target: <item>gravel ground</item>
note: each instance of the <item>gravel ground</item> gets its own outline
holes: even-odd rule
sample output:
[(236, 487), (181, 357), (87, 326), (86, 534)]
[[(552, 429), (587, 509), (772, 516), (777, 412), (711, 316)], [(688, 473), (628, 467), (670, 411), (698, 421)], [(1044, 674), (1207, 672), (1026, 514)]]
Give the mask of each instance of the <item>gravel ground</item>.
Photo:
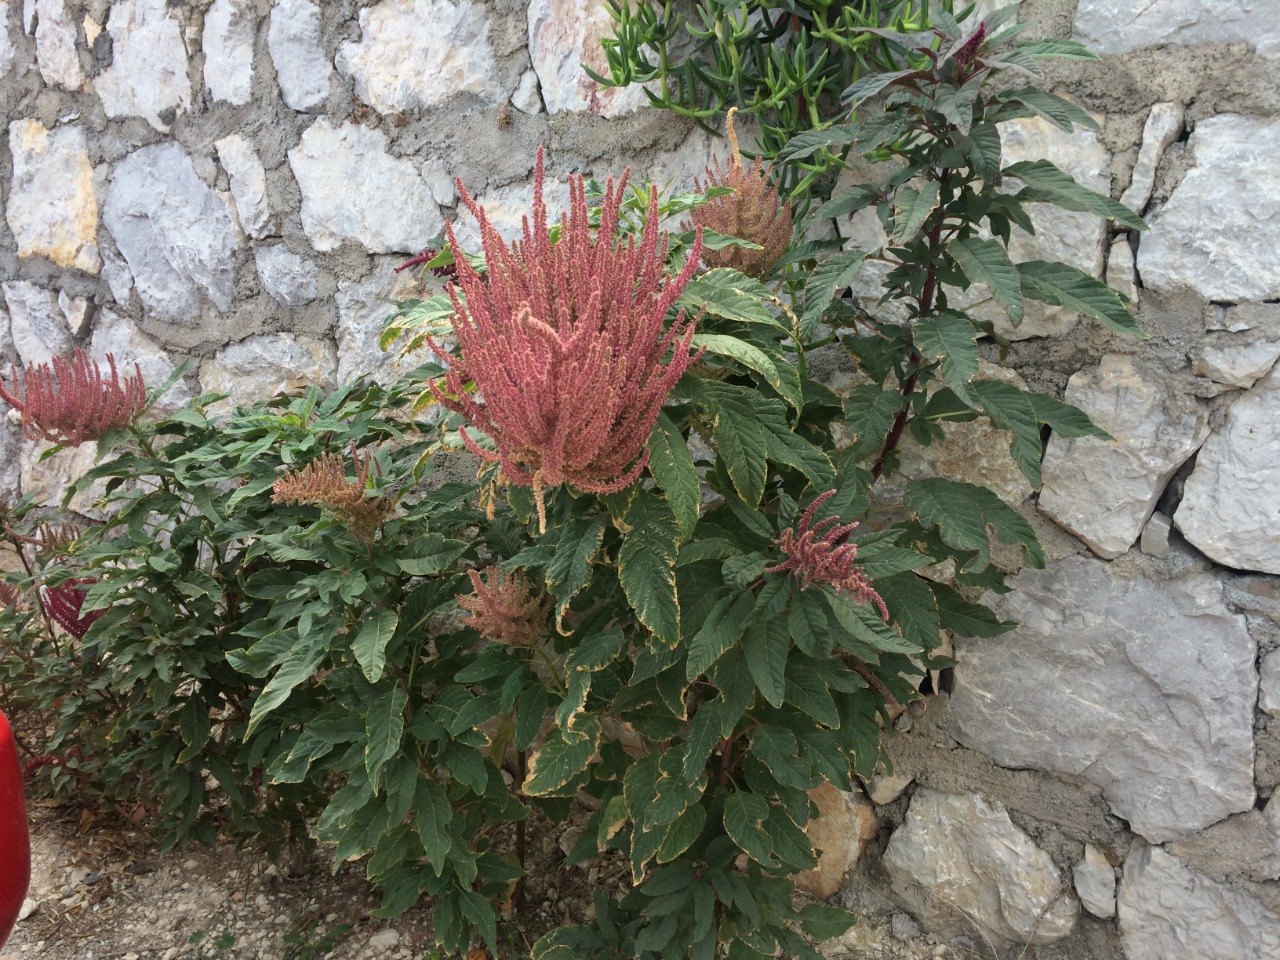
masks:
[[(92, 815), (36, 806), (32, 811), (33, 879), (23, 918), (0, 956), (0, 960), (171, 960), (186, 958), (277, 960), (426, 960), (444, 960), (433, 946), (428, 910), (420, 906), (391, 922), (369, 916), (378, 900), (364, 880), (359, 864), (348, 864), (335, 875), (320, 858), (286, 869), (271, 864), (261, 855), (226, 844), (213, 849), (193, 847), (160, 856), (157, 847), (141, 832), (94, 820)], [(605, 861), (588, 869), (565, 867), (561, 850), (574, 826), (531, 830), (533, 857), (525, 908), (504, 925), (511, 957), (525, 957), (537, 932), (555, 923), (587, 919), (594, 889), (611, 889), (625, 881), (625, 863)], [(924, 937), (912, 921), (855, 879), (849, 904), (864, 920), (843, 938), (820, 946), (829, 960), (975, 960), (985, 955), (960, 944), (941, 944)], [(488, 954), (474, 950), (465, 960), (484, 960)]]

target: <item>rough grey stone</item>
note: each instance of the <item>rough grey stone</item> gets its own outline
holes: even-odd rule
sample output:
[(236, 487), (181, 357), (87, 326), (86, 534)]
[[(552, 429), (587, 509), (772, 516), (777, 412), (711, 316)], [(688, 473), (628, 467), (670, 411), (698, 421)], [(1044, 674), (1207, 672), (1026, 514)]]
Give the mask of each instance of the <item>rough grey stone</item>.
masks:
[(191, 160), (177, 143), (165, 143), (141, 148), (123, 159), (114, 170), (104, 206), (104, 222), (129, 266), (143, 307), (161, 320), (184, 325), (196, 319), (202, 292), (223, 312), (230, 306), (236, 278), (236, 235), (233, 217), (222, 198), (197, 176)]
[(64, 290), (58, 293), (56, 302), (72, 337), (79, 337), (85, 332), (87, 325), (94, 314), (94, 307), (87, 297), (70, 295)]
[(1152, 513), (1151, 517), (1143, 527), (1139, 543), (1140, 548), (1145, 555), (1161, 558), (1168, 556), (1170, 547), (1170, 535), (1172, 527), (1172, 521), (1164, 514), (1157, 511)]
[(1191, 397), (1167, 389), (1162, 382), (1127, 355), (1109, 354), (1103, 357), (1098, 368), (1075, 374), (1069, 381), (1064, 398), (1084, 411), (1114, 439), (1105, 441), (1090, 437), (1065, 439), (1055, 435), (1050, 439), (1043, 463), (1043, 485), (1039, 502), (1040, 510), (1085, 542), (1098, 555), (1109, 560), (1123, 554), (1134, 544), (1171, 476), (1199, 448), (1209, 434), (1207, 413)]
[(1132, 303), (1136, 303), (1138, 299), (1137, 277), (1135, 256), (1132, 247), (1122, 238), (1117, 238), (1109, 246), (1106, 269), (1106, 281), (1109, 286), (1126, 297)]
[(537, 73), (530, 68), (522, 74), (516, 90), (512, 97), (512, 105), (526, 114), (535, 115), (543, 112), (543, 106), (540, 94)]
[(1245, 389), (1251, 388), (1264, 375), (1270, 371), (1280, 357), (1280, 339), (1249, 337), (1223, 337), (1201, 343), (1193, 360), (1192, 372), (1227, 386)]
[(1162, 582), (1122, 578), (1107, 564), (1090, 558), (1068, 557), (1041, 571), (1025, 570), (1011, 581), (1012, 593), (984, 601), (1020, 627), (995, 639), (959, 641), (951, 706), (955, 737), (1007, 767), (1039, 769), (1081, 778), (1100, 787), (1113, 813), (1129, 821), (1132, 830), (1153, 842), (1162, 842), (1205, 827), (1253, 805), (1253, 708), (1256, 698), (1255, 646), (1242, 616), (1231, 613), (1223, 603), (1221, 584), (1207, 575), (1193, 574)]
[(914, 795), (904, 823), (892, 836), (882, 860), (896, 901), (915, 916), (927, 932), (944, 936), (968, 936), (1007, 944), (1018, 943), (1047, 944), (1068, 936), (1078, 917), (1079, 907), (1049, 856), (1012, 822), (1002, 804), (978, 795), (957, 796), (922, 788)]
[(0, 416), (0, 502), (14, 504), (21, 497), (21, 463), (20, 458), (22, 449), (21, 428), (6, 416)]
[(296, 307), (314, 300), (316, 296), (316, 266), (314, 262), (289, 251), (282, 243), (255, 249), (255, 261), (259, 277), (266, 292), (282, 305), (288, 307)]
[(1256, 890), (1247, 886), (1230, 886), (1199, 875), (1164, 850), (1137, 844), (1126, 860), (1118, 904), (1120, 928), (1126, 960), (1271, 960), (1280, 954), (1280, 911), (1256, 895)]
[(179, 23), (167, 13), (165, 0), (120, 0), (112, 8), (106, 26), (112, 40), (113, 59), (111, 64), (95, 81), (95, 87), (108, 117), (141, 116), (158, 132), (169, 132), (173, 111), (186, 111), (190, 106), (191, 93), (186, 52)]
[(107, 282), (112, 296), (117, 303), (124, 306), (129, 304), (133, 288), (133, 279), (128, 267), (123, 259), (109, 248), (103, 248), (99, 250), (103, 260), (102, 275)]
[(9, 330), (13, 345), (23, 364), (46, 364), (53, 358), (71, 352), (72, 341), (61, 312), (57, 307), (55, 294), (29, 281), (10, 281), (2, 285), (4, 297), (10, 314)]
[(1259, 707), (1266, 712), (1276, 717), (1280, 717), (1280, 651), (1272, 651), (1262, 660), (1260, 670), (1260, 682)]
[(252, 0), (215, 0), (205, 16), (201, 47), (205, 55), (204, 78), (212, 99), (238, 105), (248, 104), (251, 96), (256, 20)]
[[(37, 58), (41, 75), (46, 84), (61, 86), (70, 90), (82, 90), (86, 83), (76, 47), (77, 32), (74, 20), (64, 0), (29, 0), (27, 6), (33, 9), (38, 18), (35, 34)], [(30, 15), (26, 29), (30, 32)]]
[(900, 773), (887, 774), (882, 772), (875, 775), (870, 782), (866, 784), (867, 793), (872, 802), (878, 805), (886, 805), (896, 800), (915, 779), (912, 775)]
[(1225, 425), (1206, 440), (1184, 490), (1184, 497), (1174, 517), (1174, 522), (1190, 542), (1215, 561), (1234, 568), (1280, 574), (1280, 501), (1275, 494), (1280, 482), (1280, 365), (1276, 365), (1267, 376), (1233, 402), (1228, 411)]
[(1169, 844), (1167, 850), (1187, 863), (1201, 873), (1218, 879), (1241, 878), (1260, 882), (1280, 879), (1280, 802), (1275, 793), (1263, 810), (1248, 810), (1210, 827), (1201, 833)]
[(1280, 54), (1280, 9), (1270, 0), (1222, 0), (1207, 7), (1201, 0), (1150, 0), (1141, 4), (1129, 0), (1081, 0), (1076, 13), (1074, 28), (1076, 37), (1103, 55), (1122, 53), (1143, 47), (1165, 44), (1215, 43), (1245, 39), (1266, 54)]
[(1152, 105), (1145, 124), (1141, 144), (1129, 186), (1119, 201), (1141, 215), (1151, 197), (1157, 167), (1164, 152), (1177, 136), (1182, 126), (1184, 106), (1180, 103), (1163, 102)]
[[(384, 0), (359, 12), (362, 40), (343, 43), (335, 62), (340, 73), (353, 79), (356, 96), (384, 114), (431, 107), (458, 93), (473, 93), (494, 102), (502, 95), (497, 76), (495, 55), (489, 40), (489, 23), (483, 8), (467, 0)], [(406, 63), (416, 64), (414, 70), (405, 70)]]
[(435, 157), (424, 162), (421, 170), (421, 174), (429, 189), (433, 198), (439, 206), (451, 206), (458, 200), (458, 193), (454, 178), (450, 176), (443, 160)]
[(98, 224), (98, 206), (84, 130), (78, 126), (65, 126), (50, 130), (34, 119), (20, 119), (9, 123), (9, 143), (13, 164), (13, 175), (5, 209), (7, 221), (14, 235), (19, 257), (44, 256), (63, 267), (72, 267), (95, 275), (102, 268), (96, 239)]
[(216, 142), (215, 146), (221, 163), (228, 174), (231, 192), (239, 217), (241, 227), (247, 236), (257, 239), (270, 235), (275, 226), (271, 223), (269, 203), (266, 193), (266, 177), (264, 168), (252, 146), (244, 136), (233, 134)]
[(268, 46), (284, 102), (292, 109), (302, 112), (324, 101), (329, 96), (332, 67), (324, 48), (320, 30), (320, 8), (307, 0), (277, 0), (272, 9), (268, 31)]
[(1103, 855), (1091, 844), (1085, 844), (1083, 859), (1076, 864), (1073, 870), (1073, 882), (1083, 907), (1096, 917), (1107, 919), (1115, 916), (1116, 904), (1116, 880), (1113, 868)]
[(1263, 118), (1222, 113), (1200, 121), (1190, 140), (1195, 162), (1162, 208), (1147, 218), (1152, 228), (1139, 240), (1138, 265), (1144, 285), (1165, 293), (1179, 286), (1188, 287), (1205, 298), (1218, 301), (1262, 301), (1280, 297), (1280, 271), (1276, 271), (1272, 252), (1280, 246), (1280, 167), (1258, 160), (1280, 154), (1280, 118)]
[(386, 154), (387, 137), (382, 133), (348, 121), (337, 129), (323, 116), (308, 128), (298, 145), (288, 152), (289, 161), (302, 194), (301, 220), (308, 237), (317, 251), (335, 251), (344, 239), (359, 240), (370, 253), (416, 252), (444, 226), (429, 188), (411, 160), (394, 158)]
[(10, 33), (9, 20), (9, 5), (8, 0), (0, 0), (0, 78), (5, 77), (9, 72), (16, 57), (15, 47)]
[(643, 90), (637, 85), (601, 89), (581, 68), (586, 65), (602, 76), (609, 75), (609, 67), (599, 40), (612, 35), (614, 25), (606, 6), (586, 0), (531, 0), (527, 10), (530, 58), (539, 80), (543, 100), (549, 113), (572, 112), (590, 112), (609, 118), (614, 118), (647, 106), (648, 100)]
[[(86, 443), (74, 448), (66, 448), (46, 459), (41, 457), (55, 445), (47, 441), (23, 440), (21, 447), (20, 460), (21, 468), (20, 481), (23, 494), (39, 492), (47, 502), (59, 503), (65, 491), (97, 463), (97, 443)], [(94, 505), (106, 492), (107, 479), (103, 478), (73, 496), (67, 504), (71, 512), (94, 519), (105, 519), (107, 513)]]
[(1280, 337), (1280, 303), (1242, 303), (1231, 306), (1211, 305), (1212, 319), (1206, 323), (1206, 330), (1220, 330), (1236, 333), (1252, 330), (1259, 330), (1259, 335), (1274, 339)]
[(393, 343), (387, 351), (380, 349), (379, 340), (385, 322), (393, 310), (386, 300), (391, 297), (399, 298), (394, 289), (397, 279), (390, 263), (384, 263), (369, 277), (362, 281), (340, 280), (335, 298), (338, 310), (336, 333), (338, 348), (338, 381), (345, 383), (359, 376), (370, 375), (377, 383), (389, 383), (407, 370), (430, 360), (433, 355), (429, 349), (422, 348), (406, 356), (401, 355), (403, 343)]
[[(101, 310), (97, 316), (89, 348), (90, 355), (104, 364), (108, 353), (112, 354), (122, 375), (133, 372), (133, 363), (137, 365), (148, 388), (156, 387), (166, 382), (176, 369), (175, 363), (155, 341), (140, 331), (132, 321), (109, 310)], [(157, 403), (161, 410), (176, 410), (192, 399), (192, 392), (184, 381), (178, 380)]]
[(216, 413), (228, 413), (236, 406), (249, 404), (283, 394), (297, 392), (311, 385), (326, 389), (333, 387), (336, 368), (336, 354), (332, 343), (288, 333), (271, 333), (252, 337), (226, 347), (201, 365), (199, 375), (201, 389), (205, 392), (227, 393), (230, 398), (210, 407)]

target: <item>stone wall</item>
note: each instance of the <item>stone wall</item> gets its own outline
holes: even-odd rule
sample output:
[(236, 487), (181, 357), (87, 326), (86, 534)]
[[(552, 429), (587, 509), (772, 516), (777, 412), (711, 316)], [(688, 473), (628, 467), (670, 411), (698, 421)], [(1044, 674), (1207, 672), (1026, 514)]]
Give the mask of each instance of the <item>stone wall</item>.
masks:
[[(957, 666), (937, 679), (942, 691), (902, 716), (892, 746), (896, 768), (868, 785), (878, 819), (868, 854), (842, 896), (874, 915), (877, 889), (937, 937), (966, 938), (981, 951), (1031, 941), (1027, 956), (1223, 960), (1280, 956), (1280, 660), (1280, 41), (1280, 5), (1273, 0), (1026, 0), (1019, 15), (1029, 35), (1077, 36), (1105, 59), (1055, 65), (1048, 82), (1097, 115), (1102, 131), (1065, 135), (1035, 120), (1008, 124), (1002, 134), (1010, 158), (1047, 156), (1149, 218), (1149, 233), (1119, 233), (1091, 215), (1046, 211), (1037, 236), (1018, 238), (1019, 255), (1068, 259), (1132, 296), (1149, 340), (1122, 339), (1060, 308), (1028, 315), (1005, 354), (990, 346), (983, 375), (1015, 378), (1078, 403), (1116, 439), (1049, 440), (1042, 492), (1026, 488), (999, 433), (965, 423), (942, 448), (903, 451), (907, 470), (981, 480), (1022, 503), (1053, 558), (1047, 571), (1024, 571), (995, 606), (1022, 626), (997, 640), (957, 642)], [(546, 145), (550, 172), (616, 173), (629, 162), (640, 175), (687, 184), (722, 145), (646, 105), (638, 90), (598, 90), (577, 67), (603, 65), (596, 41), (608, 23), (600, 5), (586, 0), (115, 0), (0, 0), (0, 204), (0, 351), (8, 361), (42, 361), (75, 345), (139, 361), (152, 382), (189, 357), (193, 371), (175, 397), (222, 389), (244, 400), (307, 383), (333, 384), (360, 372), (391, 373), (376, 341), (402, 263), (458, 213), (456, 176), (509, 228), (528, 204), (534, 147)], [(67, 471), (0, 421), (0, 495), (66, 483)], [(836, 224), (851, 240), (874, 239), (874, 217)], [(873, 277), (856, 295), (877, 298)]]

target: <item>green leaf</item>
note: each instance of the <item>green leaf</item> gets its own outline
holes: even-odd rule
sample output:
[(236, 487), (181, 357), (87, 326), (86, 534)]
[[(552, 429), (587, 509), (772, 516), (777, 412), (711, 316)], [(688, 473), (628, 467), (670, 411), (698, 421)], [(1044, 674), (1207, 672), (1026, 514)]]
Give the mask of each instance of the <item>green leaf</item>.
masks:
[(567, 670), (577, 670), (598, 671), (615, 661), (626, 648), (626, 637), (619, 626), (614, 625), (591, 634), (571, 651), (565, 665)]
[(286, 701), (296, 687), (313, 676), (328, 652), (329, 635), (313, 634), (305, 639), (297, 638), (275, 673), (254, 702), (246, 735), (252, 734), (267, 716)]
[(1012, 324), (1017, 326), (1024, 317), (1024, 308), (1020, 274), (1009, 258), (1002, 244), (995, 240), (986, 240), (974, 237), (951, 241), (947, 249), (970, 281), (987, 285), (996, 301), (1005, 309)]
[(1014, 628), (1017, 624), (1000, 620), (992, 610), (984, 605), (967, 601), (954, 589), (946, 585), (931, 582), (927, 585), (935, 597), (938, 605), (939, 621), (942, 627), (962, 636), (986, 638), (997, 636)]
[(947, 311), (922, 318), (912, 327), (914, 342), (922, 357), (941, 360), (944, 378), (948, 386), (962, 399), (970, 399), (969, 386), (979, 369), (979, 360), (976, 339), (977, 332), (972, 321), (963, 314)]
[(1015, 196), (1015, 200), (1049, 202), (1068, 210), (1092, 213), (1139, 231), (1148, 229), (1147, 224), (1129, 208), (1105, 195), (1096, 192), (1080, 184), (1071, 176), (1047, 160), (1020, 161), (1004, 168), (1003, 174), (1020, 180), (1027, 186)]
[(523, 785), (524, 792), (532, 796), (562, 796), (588, 768), (599, 746), (600, 736), (600, 724), (598, 718), (585, 713), (577, 719), (575, 730), (582, 738), (567, 742), (558, 730), (550, 730), (542, 748), (530, 756), (528, 774)]
[(445, 866), (445, 860), (452, 844), (450, 826), (453, 816), (453, 809), (441, 784), (424, 776), (418, 780), (413, 809), (414, 813), (414, 822), (428, 862), (437, 876), (441, 876)]
[(1023, 53), (1036, 58), (1058, 57), (1090, 61), (1095, 61), (1101, 59), (1098, 55), (1083, 44), (1076, 41), (1057, 38), (1050, 38), (1018, 46), (1018, 49)]
[(1097, 426), (1083, 410), (1049, 395), (1030, 392), (1027, 395), (1038, 421), (1051, 427), (1054, 433), (1064, 438), (1072, 438), (1089, 436), (1104, 440), (1112, 440), (1111, 435)]
[(813, 775), (807, 762), (801, 759), (799, 744), (794, 734), (784, 727), (763, 723), (750, 734), (751, 754), (766, 767), (770, 775), (781, 785), (807, 790), (817, 785), (819, 779)]
[(494, 956), (498, 956), (501, 949), (497, 935), (496, 914), (489, 900), (481, 894), (471, 890), (461, 889), (456, 891), (461, 912), (480, 934)]
[(680, 629), (679, 610), (674, 569), (678, 550), (678, 540), (675, 516), (667, 501), (650, 492), (640, 492), (635, 498), (626, 514), (625, 522), (628, 530), (618, 554), (619, 579), (628, 600), (640, 621), (664, 643), (672, 647), (679, 641)]
[(854, 458), (862, 460), (879, 452), (896, 416), (902, 407), (903, 399), (897, 390), (884, 390), (876, 384), (862, 384), (852, 390), (844, 403), (845, 420), (847, 428), (855, 433), (855, 439), (851, 447)]
[(468, 549), (468, 545), (462, 541), (447, 539), (437, 532), (416, 538), (403, 555), (398, 557), (397, 561), (401, 571), (410, 576), (428, 576), (438, 574), (444, 571)]
[(1044, 568), (1045, 556), (1033, 529), (1026, 519), (986, 487), (940, 478), (929, 478), (909, 484), (904, 497), (904, 506), (915, 514), (927, 526), (937, 526), (945, 544), (961, 551), (977, 551), (977, 560), (972, 572), (979, 572), (988, 566), (990, 546), (987, 531), (989, 525), (1001, 542), (1023, 547), (1028, 564), (1036, 568)]
[(1014, 102), (1023, 104), (1036, 114), (1049, 121), (1064, 131), (1071, 132), (1076, 125), (1092, 130), (1100, 130), (1099, 125), (1092, 115), (1082, 108), (1066, 99), (1035, 87), (1026, 87), (1000, 94), (997, 99), (1002, 102)]
[(930, 214), (938, 206), (940, 186), (938, 180), (928, 180), (918, 189), (907, 184), (899, 188), (894, 198), (894, 211), (891, 238), (895, 243), (903, 243), (913, 239)]
[(366, 715), (366, 734), (367, 740), (364, 751), (366, 774), (376, 793), (379, 788), (383, 766), (398, 753), (404, 732), (407, 695), (399, 685), (390, 685), (386, 690), (369, 702)]
[(738, 847), (767, 869), (775, 869), (779, 864), (771, 857), (771, 840), (763, 827), (770, 814), (770, 806), (764, 798), (756, 794), (738, 791), (731, 794), (726, 800), (722, 816), (726, 832)]
[(835, 126), (805, 130), (793, 137), (774, 157), (774, 163), (785, 163), (809, 158), (814, 154), (832, 147), (844, 147), (854, 142), (858, 135), (858, 129), (854, 126), (846, 124)]
[(677, 302), (680, 306), (697, 311), (703, 309), (716, 316), (740, 322), (761, 324), (788, 331), (787, 325), (772, 313), (765, 304), (775, 300), (775, 294), (758, 281), (730, 268), (717, 268), (693, 279), (686, 286)]
[(957, 144), (969, 160), (972, 167), (986, 182), (993, 183), (999, 180), (1001, 167), (1002, 145), (997, 124), (985, 121), (975, 124), (966, 136), (957, 136)]
[(978, 405), (996, 428), (1011, 431), (1010, 451), (1015, 461), (1032, 486), (1038, 489), (1041, 484), (1042, 443), (1036, 411), (1029, 399), (1030, 394), (1007, 382), (991, 380), (979, 380), (970, 385)]
[(758, 506), (762, 497), (767, 473), (767, 447), (764, 428), (757, 417), (757, 408), (763, 401), (756, 391), (715, 381), (705, 383), (705, 392), (712, 397), (716, 407), (714, 429), (719, 454), (739, 495), (748, 506), (754, 508)]
[(780, 377), (776, 366), (773, 361), (765, 352), (755, 345), (737, 337), (721, 334), (702, 333), (693, 335), (692, 346), (696, 349), (705, 349), (707, 353), (732, 359), (763, 376), (770, 385), (776, 387), (780, 385)]
[(648, 445), (650, 453), (648, 468), (658, 486), (665, 494), (675, 516), (681, 542), (687, 541), (691, 537), (699, 519), (701, 482), (684, 437), (665, 412), (660, 412)]
[(858, 250), (845, 250), (834, 254), (820, 263), (810, 276), (805, 285), (805, 308), (801, 321), (802, 331), (807, 337), (820, 321), (827, 308), (840, 292), (849, 287), (861, 271), (866, 253)]
[(902, 573), (876, 580), (875, 586), (889, 610), (892, 620), (898, 624), (905, 638), (922, 650), (931, 650), (939, 644), (939, 616), (936, 600), (926, 581), (912, 573)]
[(673, 822), (665, 838), (657, 851), (655, 859), (660, 864), (667, 864), (682, 854), (699, 838), (706, 823), (706, 808), (700, 803), (693, 803), (685, 809), (678, 819)]
[(826, 682), (818, 671), (810, 667), (792, 660), (787, 664), (786, 701), (825, 726), (834, 728), (840, 725), (839, 714)]
[(398, 624), (398, 614), (393, 610), (383, 608), (366, 615), (352, 644), (352, 651), (366, 678), (372, 683), (376, 683), (381, 677), (384, 669), (386, 648), (394, 634)]
[(878, 609), (846, 597), (840, 597), (829, 589), (824, 589), (823, 593), (830, 609), (841, 626), (856, 640), (874, 650), (895, 653), (915, 653), (919, 650), (913, 643), (897, 633), (890, 624), (884, 622)]
[(709, 612), (702, 626), (689, 643), (689, 652), (686, 664), (686, 677), (690, 682), (705, 672), (729, 649), (740, 639), (755, 602), (754, 594), (748, 589), (735, 596), (721, 597)]
[(603, 515), (593, 517), (572, 519), (563, 525), (556, 541), (553, 555), (545, 570), (545, 579), (548, 590), (555, 602), (555, 622), (557, 630), (563, 635), (568, 635), (561, 624), (573, 598), (591, 581), (592, 563), (602, 544), (606, 521)]
[(774, 618), (765, 623), (752, 623), (743, 636), (743, 649), (748, 669), (757, 688), (769, 703), (775, 707), (780, 707), (785, 699), (785, 666), (791, 646), (791, 637), (785, 620)]
[(820, 903), (809, 903), (801, 908), (798, 919), (801, 927), (807, 935), (818, 941), (827, 941), (841, 936), (856, 924), (857, 920), (855, 915), (843, 909)]
[(1116, 332), (1131, 334), (1146, 338), (1147, 334), (1140, 328), (1127, 308), (1125, 299), (1117, 292), (1098, 279), (1070, 265), (1044, 261), (1027, 261), (1016, 265), (1021, 277), (1023, 296), (1053, 305), (1064, 306), (1099, 320)]
[[(864, 102), (895, 82), (914, 73), (911, 68), (887, 73), (874, 71), (866, 74), (845, 90), (842, 95), (842, 100), (846, 109), (853, 113)], [(911, 48), (917, 46), (917, 41), (909, 37), (904, 37), (904, 42)], [(870, 30), (866, 32), (881, 32)]]

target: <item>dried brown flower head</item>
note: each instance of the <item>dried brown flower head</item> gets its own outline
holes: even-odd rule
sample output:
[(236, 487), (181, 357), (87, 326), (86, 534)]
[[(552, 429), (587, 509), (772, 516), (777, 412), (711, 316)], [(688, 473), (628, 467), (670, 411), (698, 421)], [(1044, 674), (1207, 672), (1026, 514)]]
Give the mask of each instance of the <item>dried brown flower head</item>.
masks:
[(834, 489), (825, 492), (813, 500), (795, 527), (784, 530), (774, 542), (788, 558), (782, 562), (766, 569), (766, 573), (789, 572), (799, 580), (802, 590), (814, 583), (825, 583), (834, 587), (839, 596), (851, 596), (859, 603), (874, 604), (887, 622), (889, 615), (883, 600), (873, 588), (864, 571), (855, 565), (858, 545), (846, 541), (847, 535), (856, 527), (856, 523), (838, 524), (838, 517), (828, 517), (811, 526), (812, 518), (818, 507), (838, 492)]
[(707, 168), (708, 182), (704, 185), (695, 179), (695, 186), (701, 193), (717, 186), (730, 187), (734, 192), (710, 200), (694, 209), (690, 215), (695, 225), (761, 245), (761, 250), (733, 246), (704, 251), (703, 259), (709, 266), (731, 268), (762, 280), (768, 277), (773, 267), (786, 251), (792, 237), (793, 228), (790, 202), (781, 202), (776, 190), (770, 182), (759, 158), (748, 168), (744, 167), (733, 122), (735, 108), (731, 108), (726, 119), (727, 133), (732, 149), (732, 160), (724, 169), (717, 158), (713, 158), (714, 170)]
[(13, 367), (10, 388), (0, 378), (0, 397), (21, 413), (24, 433), (29, 439), (44, 439), (69, 446), (78, 446), (87, 440), (97, 440), (110, 431), (124, 428), (136, 418), (145, 405), (145, 389), (139, 367), (135, 364), (135, 375), (129, 375), (121, 382), (113, 355), (108, 354), (109, 376), (104, 376), (100, 365), (78, 348), (70, 358), (54, 358), (52, 364), (26, 365), (21, 374)]
[(380, 472), (370, 449), (357, 450), (353, 442), (351, 452), (355, 475), (351, 480), (346, 476), (347, 460), (342, 454), (325, 453), (304, 467), (286, 472), (273, 485), (273, 502), (279, 504), (309, 504), (321, 506), (345, 525), (351, 533), (366, 543), (371, 543), (378, 528), (391, 512), (393, 502), (385, 495), (367, 497), (366, 492), (371, 469)]
[(508, 573), (495, 565), (480, 572), (468, 571), (473, 587), (473, 594), (458, 595), (458, 605), (470, 614), (466, 622), (486, 638), (499, 643), (516, 646), (531, 646), (546, 635), (549, 604), (545, 596), (538, 599), (529, 580), (519, 573)]
[(4, 527), (6, 532), (15, 542), (33, 545), (40, 550), (55, 554), (65, 554), (81, 536), (81, 531), (73, 522), (46, 522), (39, 524), (34, 535), (21, 534), (6, 523)]
[(81, 616), (81, 612), (86, 596), (83, 587), (98, 583), (98, 578), (71, 578), (55, 586), (46, 586), (39, 588), (44, 608), (52, 620), (77, 639), (83, 639), (92, 624), (105, 613), (105, 609), (95, 610)]
[[(532, 217), (524, 220), (523, 239), (507, 246), (485, 213), (459, 183), (461, 197), (479, 223), (488, 272), (483, 279), (464, 257), (450, 225), (445, 228), (456, 258), (457, 280), (447, 288), (454, 307), (454, 328), (461, 356), (453, 361), (443, 386), (432, 384), (436, 399), (493, 439), (498, 453), (480, 448), (465, 428), (461, 435), (473, 453), (490, 462), (500, 462), (506, 482), (532, 488), (544, 528), (543, 490), (567, 482), (586, 492), (607, 494), (634, 483), (647, 462), (647, 442), (665, 397), (696, 356), (689, 351), (695, 322), (680, 311), (668, 329), (663, 322), (696, 268), (702, 247), (700, 232), (679, 275), (666, 273), (666, 234), (658, 229), (657, 192), (652, 193), (642, 237), (618, 239), (618, 221), (628, 176), (607, 183), (597, 231), (592, 232), (582, 176), (569, 177), (570, 210), (561, 217), (559, 238), (552, 242), (543, 195), (544, 163), (541, 148), (536, 158)], [(430, 342), (437, 355), (446, 356), (445, 348)]]

